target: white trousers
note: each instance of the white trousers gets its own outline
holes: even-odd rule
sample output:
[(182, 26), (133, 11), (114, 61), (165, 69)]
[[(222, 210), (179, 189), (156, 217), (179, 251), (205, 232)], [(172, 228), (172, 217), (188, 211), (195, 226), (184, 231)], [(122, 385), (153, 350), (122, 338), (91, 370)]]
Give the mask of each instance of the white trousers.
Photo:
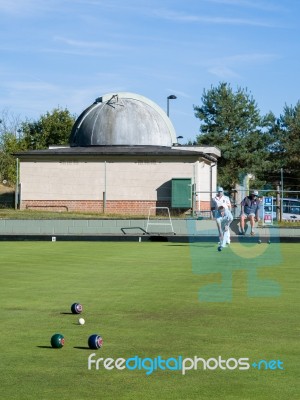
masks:
[(226, 244), (230, 242), (230, 233), (229, 228), (227, 231), (223, 231), (223, 237), (222, 241), (220, 238), (220, 244), (222, 247), (226, 247)]

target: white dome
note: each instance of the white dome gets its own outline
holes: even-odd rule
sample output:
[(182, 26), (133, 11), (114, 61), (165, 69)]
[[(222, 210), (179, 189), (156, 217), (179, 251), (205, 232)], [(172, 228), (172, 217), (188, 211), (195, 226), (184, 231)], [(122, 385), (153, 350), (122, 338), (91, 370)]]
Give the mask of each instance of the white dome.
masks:
[(142, 96), (131, 93), (122, 92), (107, 94), (99, 98), (78, 117), (72, 129), (70, 140), (71, 147), (106, 146), (119, 145), (142, 146), (165, 146), (170, 147), (177, 142), (175, 130), (170, 120), (166, 114), (157, 104)]

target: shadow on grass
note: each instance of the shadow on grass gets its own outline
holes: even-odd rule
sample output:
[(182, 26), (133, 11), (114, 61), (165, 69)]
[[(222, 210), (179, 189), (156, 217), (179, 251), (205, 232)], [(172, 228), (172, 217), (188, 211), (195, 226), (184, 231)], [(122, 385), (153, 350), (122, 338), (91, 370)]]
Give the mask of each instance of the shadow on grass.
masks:
[(49, 349), (53, 349), (53, 347), (51, 346), (37, 346), (38, 348)]
[[(185, 244), (168, 244), (167, 246), (177, 247), (182, 246), (186, 247), (191, 245), (195, 246), (195, 243), (187, 243)], [(196, 246), (199, 245), (199, 247), (204, 248), (212, 248), (216, 247), (217, 243), (213, 244), (205, 245), (198, 243), (196, 243)]]
[(169, 243), (171, 244), (167, 244), (167, 246), (177, 247), (181, 246), (179, 247), (184, 247), (189, 246), (189, 243), (175, 244)]
[(91, 350), (89, 347), (75, 346), (74, 347), (75, 349), (86, 350)]
[(150, 241), (153, 242), (168, 242), (168, 238), (163, 236), (150, 236)]

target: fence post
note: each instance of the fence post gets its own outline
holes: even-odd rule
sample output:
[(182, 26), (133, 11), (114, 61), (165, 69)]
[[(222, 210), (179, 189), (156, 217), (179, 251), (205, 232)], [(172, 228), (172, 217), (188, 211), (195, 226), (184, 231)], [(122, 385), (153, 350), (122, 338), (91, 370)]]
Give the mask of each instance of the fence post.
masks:
[(280, 189), (279, 185), (277, 185), (276, 200), (276, 217), (277, 221), (281, 221), (282, 220), (282, 216), (281, 209), (282, 211), (280, 196)]

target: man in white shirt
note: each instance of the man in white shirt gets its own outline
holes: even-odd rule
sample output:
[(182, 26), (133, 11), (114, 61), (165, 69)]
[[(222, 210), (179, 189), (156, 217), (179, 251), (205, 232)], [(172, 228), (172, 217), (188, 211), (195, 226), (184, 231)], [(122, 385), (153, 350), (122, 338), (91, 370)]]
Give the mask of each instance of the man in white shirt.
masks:
[[(222, 187), (218, 187), (216, 196), (212, 198), (212, 207), (211, 209), (215, 218), (217, 218), (217, 212), (220, 206), (223, 206), (225, 210), (229, 210), (231, 213), (231, 203), (229, 197), (224, 195), (224, 191)], [(227, 244), (230, 244), (230, 231), (228, 230), (227, 240)]]

